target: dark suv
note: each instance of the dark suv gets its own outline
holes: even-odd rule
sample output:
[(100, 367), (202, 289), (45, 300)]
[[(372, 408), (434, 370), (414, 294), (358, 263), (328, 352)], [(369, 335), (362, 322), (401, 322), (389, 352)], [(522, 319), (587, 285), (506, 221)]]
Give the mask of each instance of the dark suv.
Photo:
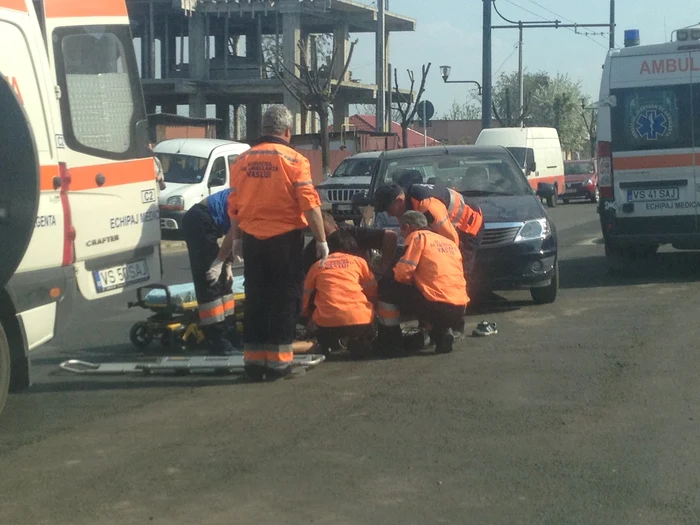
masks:
[(559, 284), (556, 231), (540, 200), (554, 195), (554, 187), (541, 183), (537, 193), (531, 189), (526, 178), (513, 159), (512, 155), (503, 147), (461, 146), (441, 146), (437, 147), (405, 149), (384, 152), (379, 158), (379, 167), (374, 171), (368, 195), (357, 195), (354, 199), (355, 209), (371, 204), (373, 195), (379, 185), (396, 178), (396, 174), (419, 166), (428, 178), (428, 183), (445, 185), (461, 193), (469, 205), (482, 208), (484, 216), (485, 230), (481, 247), (478, 253), (469, 290), (490, 290), (529, 289), (534, 302), (541, 304), (555, 302)]

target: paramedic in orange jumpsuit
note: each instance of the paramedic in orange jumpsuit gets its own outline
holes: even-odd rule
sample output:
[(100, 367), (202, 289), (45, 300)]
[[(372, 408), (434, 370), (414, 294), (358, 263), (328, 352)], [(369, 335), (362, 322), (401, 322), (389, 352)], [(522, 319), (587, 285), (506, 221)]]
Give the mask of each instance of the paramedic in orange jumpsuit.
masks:
[(393, 181), (382, 185), (375, 191), (375, 212), (386, 212), (393, 217), (401, 217), (405, 211), (414, 210), (424, 214), (431, 230), (451, 240), (459, 246), (462, 255), (465, 275), (470, 276), (483, 233), (483, 215), (480, 209), (474, 209), (465, 203), (461, 193), (442, 185), (413, 184), (405, 188)]
[(377, 308), (379, 327), (379, 343), (389, 351), (401, 345), (401, 331), (399, 320), (401, 314), (411, 314), (432, 327), (431, 338), (436, 345), (435, 352), (440, 353), (451, 353), (455, 335), (453, 330), (461, 330), (466, 306), (469, 301), (460, 251), (456, 243), (429, 229), (425, 214), (415, 211), (408, 211), (400, 218), (401, 232), (405, 239), (405, 253), (394, 267), (392, 279), (382, 279), (379, 284), (379, 302)]
[(305, 281), (304, 288), (303, 318), (312, 320), (317, 327), (316, 333), (318, 345), (324, 354), (337, 349), (341, 339), (348, 339), (347, 350), (357, 358), (367, 354), (374, 336), (374, 303), (377, 298), (377, 283), (365, 259), (357, 255), (358, 245), (351, 232), (339, 229), (328, 237), (330, 255), (323, 264), (312, 264)]
[(319, 197), (312, 183), (309, 161), (289, 146), (291, 136), (292, 116), (283, 105), (271, 105), (262, 118), (263, 136), (230, 165), (231, 188), (228, 205), (232, 225), (223, 243), (215, 264), (226, 260), (229, 254), (242, 255), (244, 262), (245, 296), (243, 330), (245, 369), (249, 378), (255, 381), (279, 379), (291, 374), (293, 359), (292, 345), (295, 335), (304, 278), (302, 263), (302, 253), (304, 246), (304, 229), (309, 226), (315, 238), (319, 257), (323, 262), (329, 254), (321, 213)]

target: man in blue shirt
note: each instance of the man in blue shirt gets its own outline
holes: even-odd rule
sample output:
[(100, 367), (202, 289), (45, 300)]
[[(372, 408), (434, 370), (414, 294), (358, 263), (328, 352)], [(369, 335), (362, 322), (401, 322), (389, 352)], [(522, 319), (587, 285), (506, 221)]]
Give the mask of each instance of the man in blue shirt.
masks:
[(235, 350), (228, 336), (233, 329), (234, 309), (234, 298), (232, 290), (233, 279), (231, 254), (224, 262), (218, 259), (219, 250), (218, 239), (227, 233), (231, 226), (227, 206), (229, 189), (211, 195), (189, 209), (183, 218), (183, 232), (187, 247), (199, 310), (200, 327), (213, 351), (219, 355)]

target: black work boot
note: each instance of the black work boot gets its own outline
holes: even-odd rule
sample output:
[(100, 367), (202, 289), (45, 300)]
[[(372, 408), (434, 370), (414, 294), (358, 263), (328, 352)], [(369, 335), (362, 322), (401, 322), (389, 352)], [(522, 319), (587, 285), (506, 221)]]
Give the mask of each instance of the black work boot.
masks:
[(252, 382), (261, 382), (265, 379), (265, 375), (267, 370), (264, 366), (252, 364), (248, 364), (244, 366), (244, 371), (247, 378)]
[(374, 342), (374, 348), (377, 355), (385, 357), (394, 357), (404, 354), (403, 350), (402, 331), (400, 326), (393, 326), (389, 327), (381, 325), (378, 328), (378, 335)]
[(436, 335), (435, 340), (436, 338), (435, 354), (445, 354), (453, 352), (453, 345), (455, 338), (454, 332), (450, 329), (447, 329), (446, 331)]

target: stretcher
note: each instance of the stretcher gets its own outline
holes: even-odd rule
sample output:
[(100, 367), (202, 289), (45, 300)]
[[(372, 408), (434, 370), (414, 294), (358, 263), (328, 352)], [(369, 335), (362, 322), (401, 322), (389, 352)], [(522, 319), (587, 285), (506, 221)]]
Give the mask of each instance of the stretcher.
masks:
[[(129, 337), (132, 344), (138, 349), (145, 349), (156, 339), (160, 340), (160, 345), (163, 350), (180, 352), (196, 348), (204, 344), (205, 338), (198, 324), (198, 305), (193, 282), (167, 286), (157, 284), (140, 287), (137, 291), (137, 301), (128, 303), (128, 308), (139, 307), (149, 310), (153, 313), (146, 321), (139, 321), (131, 327)], [(242, 331), (243, 309), (245, 299), (243, 278), (235, 278), (233, 286), (235, 305), (235, 330), (239, 335)]]
[[(135, 374), (148, 375), (162, 373), (171, 373), (182, 375), (196, 373), (219, 373), (242, 374), (244, 370), (244, 360), (242, 352), (228, 356), (190, 356), (164, 357), (151, 361), (129, 362), (95, 363), (75, 359), (64, 361), (59, 365), (60, 369), (71, 373), (83, 375), (116, 375)], [(324, 361), (326, 356), (311, 354), (295, 356), (292, 366), (296, 368), (310, 369)]]

